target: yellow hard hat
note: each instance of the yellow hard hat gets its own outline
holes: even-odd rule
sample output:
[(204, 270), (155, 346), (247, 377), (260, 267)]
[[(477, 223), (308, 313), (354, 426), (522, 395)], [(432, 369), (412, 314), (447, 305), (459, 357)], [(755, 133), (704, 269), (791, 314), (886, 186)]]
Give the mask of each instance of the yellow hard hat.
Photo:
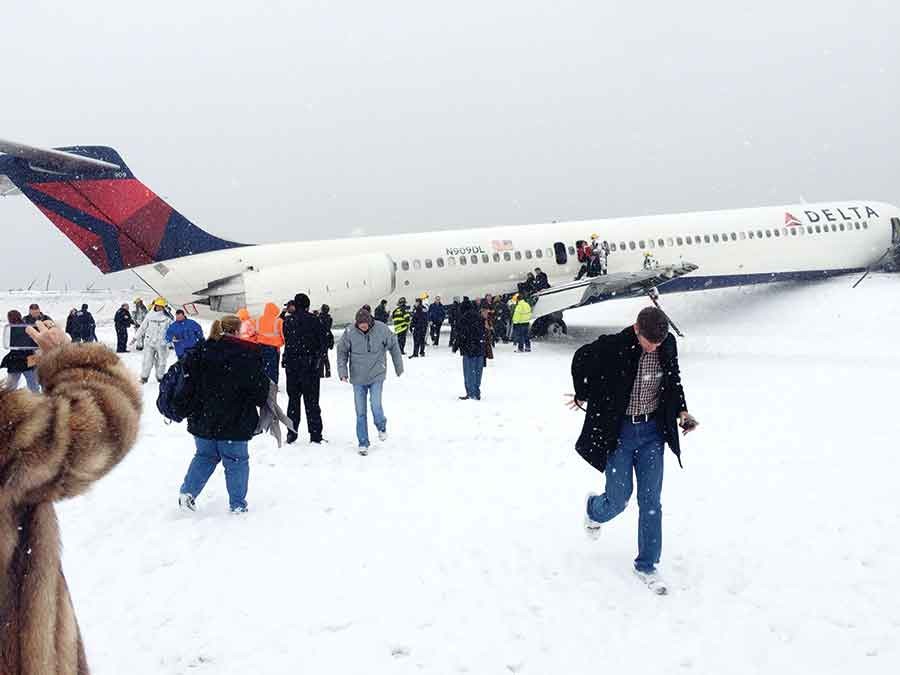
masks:
[(153, 300), (152, 305), (165, 308), (168, 304), (166, 300), (162, 297), (160, 296)]
[(426, 292), (422, 292), (418, 297), (423, 300), (427, 299), (429, 298), (429, 294)]
[(599, 235), (595, 233), (591, 235), (591, 238), (592, 240), (600, 238), (599, 237)]

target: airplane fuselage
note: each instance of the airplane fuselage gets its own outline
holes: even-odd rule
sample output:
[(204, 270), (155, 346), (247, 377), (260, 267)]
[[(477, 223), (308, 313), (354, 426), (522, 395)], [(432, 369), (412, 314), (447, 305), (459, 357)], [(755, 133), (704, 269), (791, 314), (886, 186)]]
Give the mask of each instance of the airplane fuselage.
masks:
[(877, 260), (892, 243), (892, 224), (900, 231), (900, 208), (868, 200), (719, 211), (472, 229), (397, 235), (257, 245), (194, 255), (136, 268), (134, 272), (174, 305), (183, 305), (200, 315), (215, 315), (245, 306), (258, 313), (269, 300), (280, 305), (299, 291), (309, 294), (314, 306), (329, 304), (336, 323), (349, 323), (362, 303), (374, 306), (384, 297), (392, 307), (402, 295), (410, 301), (424, 292), (447, 302), (454, 297), (513, 292), (528, 272), (539, 266), (554, 284), (571, 281), (580, 269), (575, 250), (576, 242), (595, 235), (610, 246), (609, 273), (639, 270), (646, 264), (694, 263), (700, 269), (660, 287), (660, 292), (675, 292), (794, 279), (811, 279), (860, 271)]

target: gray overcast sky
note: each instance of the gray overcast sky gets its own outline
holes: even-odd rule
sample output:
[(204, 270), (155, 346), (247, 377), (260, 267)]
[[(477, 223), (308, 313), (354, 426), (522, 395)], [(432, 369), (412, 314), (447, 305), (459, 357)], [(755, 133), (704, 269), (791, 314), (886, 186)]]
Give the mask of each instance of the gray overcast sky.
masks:
[[(263, 242), (724, 208), (844, 198), (899, 202), (900, 10), (894, 2), (757, 0), (751, 3), (546, 1), (352, 2), (157, 0), (151, 3), (30, 1), (6, 3), (2, 11), (0, 137), (37, 145), (101, 144), (115, 146), (138, 177), (199, 226), (228, 239)], [(101, 276), (88, 260), (23, 198), (0, 200), (5, 255), (0, 270), (0, 288), (19, 286), (52, 270), (59, 283), (85, 284)], [(97, 283), (127, 286), (135, 277), (125, 272)]]

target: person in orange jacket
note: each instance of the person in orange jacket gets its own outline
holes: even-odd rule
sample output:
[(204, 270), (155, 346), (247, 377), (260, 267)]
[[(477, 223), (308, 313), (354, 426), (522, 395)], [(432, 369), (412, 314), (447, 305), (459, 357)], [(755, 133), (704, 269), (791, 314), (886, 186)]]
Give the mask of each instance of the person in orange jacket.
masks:
[(244, 308), (238, 310), (237, 315), (241, 320), (241, 326), (239, 335), (240, 339), (251, 342), (257, 342), (257, 331), (256, 322), (250, 315), (248, 309)]
[(265, 370), (268, 377), (277, 384), (279, 379), (280, 348), (284, 346), (283, 321), (279, 316), (279, 307), (274, 303), (270, 302), (265, 305), (263, 314), (255, 324), (256, 334), (256, 341), (259, 345), (262, 353)]

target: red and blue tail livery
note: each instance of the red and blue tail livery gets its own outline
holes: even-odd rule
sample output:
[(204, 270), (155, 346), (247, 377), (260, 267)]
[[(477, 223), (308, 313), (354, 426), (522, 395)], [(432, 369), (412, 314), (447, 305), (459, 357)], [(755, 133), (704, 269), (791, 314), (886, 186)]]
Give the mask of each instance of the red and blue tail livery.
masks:
[(21, 192), (104, 273), (116, 272), (185, 256), (244, 246), (211, 235), (190, 222), (136, 178), (115, 150), (99, 146), (81, 146), (46, 150), (0, 141), (0, 175)]

